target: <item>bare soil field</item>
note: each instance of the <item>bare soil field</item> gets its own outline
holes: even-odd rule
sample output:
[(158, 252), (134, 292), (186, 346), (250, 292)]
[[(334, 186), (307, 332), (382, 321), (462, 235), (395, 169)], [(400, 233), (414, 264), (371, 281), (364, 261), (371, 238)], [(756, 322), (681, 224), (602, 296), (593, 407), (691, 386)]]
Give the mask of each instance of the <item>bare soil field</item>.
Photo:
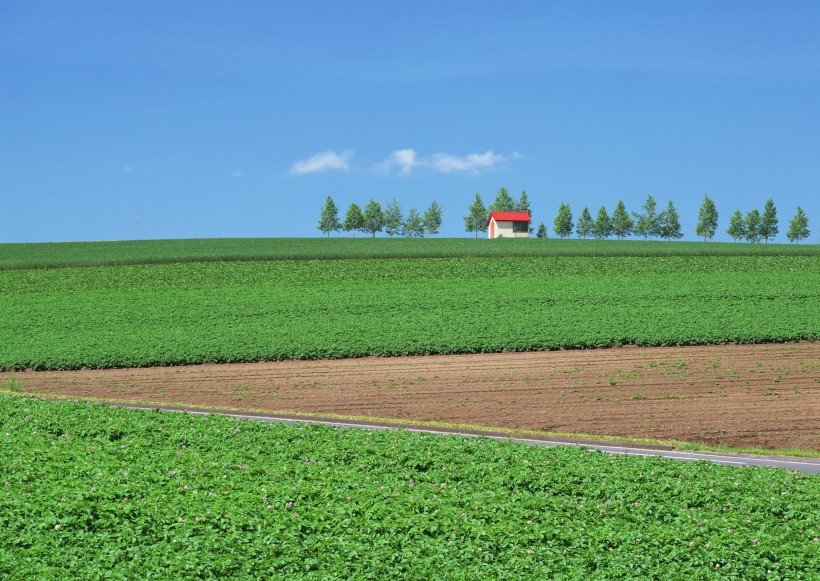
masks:
[(627, 347), (595, 350), (278, 362), (133, 369), (0, 373), (0, 387), (13, 377), (22, 392), (70, 396), (315, 415), (328, 414), (389, 419), (408, 422), (415, 420), (570, 434), (656, 438), (741, 447), (780, 448), (798, 447), (820, 451), (820, 343), (740, 345), (652, 348)]

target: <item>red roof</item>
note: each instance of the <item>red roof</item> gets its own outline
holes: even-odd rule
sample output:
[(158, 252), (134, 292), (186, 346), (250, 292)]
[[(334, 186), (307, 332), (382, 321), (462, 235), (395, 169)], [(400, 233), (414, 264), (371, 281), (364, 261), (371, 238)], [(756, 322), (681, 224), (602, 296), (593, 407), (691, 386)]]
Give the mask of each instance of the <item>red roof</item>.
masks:
[(531, 222), (531, 218), (527, 212), (491, 212), (487, 222), (489, 225), (490, 220), (494, 218), (497, 222), (500, 221), (525, 222)]

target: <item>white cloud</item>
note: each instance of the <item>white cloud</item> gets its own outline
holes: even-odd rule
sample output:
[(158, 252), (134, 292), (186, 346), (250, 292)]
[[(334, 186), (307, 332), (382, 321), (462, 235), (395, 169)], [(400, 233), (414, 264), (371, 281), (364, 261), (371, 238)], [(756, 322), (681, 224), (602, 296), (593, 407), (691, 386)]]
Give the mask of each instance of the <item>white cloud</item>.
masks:
[(490, 170), (507, 159), (506, 157), (500, 154), (496, 154), (491, 150), (481, 154), (474, 153), (463, 156), (456, 156), (444, 153), (437, 153), (432, 156), (430, 162), (430, 166), (436, 170), (444, 173), (459, 172), (471, 172), (473, 173), (485, 170)]
[(239, 170), (235, 170), (230, 173), (230, 177), (236, 178), (241, 177), (245, 175), (243, 171)]
[(132, 165), (128, 164), (130, 165), (123, 166), (121, 169), (122, 172), (126, 172), (126, 173), (135, 171), (137, 168), (137, 166)]
[[(376, 166), (379, 170), (387, 172), (394, 168), (398, 168), (398, 172), (402, 175), (408, 175), (416, 168), (426, 167), (442, 173), (461, 172), (477, 173), (494, 169), (500, 164), (508, 160), (507, 156), (494, 153), (492, 149), (480, 154), (476, 153), (460, 156), (444, 153), (436, 153), (427, 158), (421, 158), (414, 149), (407, 148), (392, 152), (389, 157)], [(517, 152), (513, 152), (512, 159), (518, 159), (523, 156)]]
[(417, 152), (413, 149), (408, 148), (394, 151), (390, 155), (379, 167), (385, 171), (389, 171), (392, 167), (398, 167), (401, 175), (409, 175), (414, 168), (420, 165), (424, 165), (423, 162), (417, 159)]
[(332, 150), (328, 150), (317, 154), (305, 160), (298, 161), (291, 166), (290, 173), (298, 175), (313, 173), (329, 170), (348, 170), (350, 166), (348, 160), (353, 156), (353, 152), (349, 150), (344, 151), (340, 154)]

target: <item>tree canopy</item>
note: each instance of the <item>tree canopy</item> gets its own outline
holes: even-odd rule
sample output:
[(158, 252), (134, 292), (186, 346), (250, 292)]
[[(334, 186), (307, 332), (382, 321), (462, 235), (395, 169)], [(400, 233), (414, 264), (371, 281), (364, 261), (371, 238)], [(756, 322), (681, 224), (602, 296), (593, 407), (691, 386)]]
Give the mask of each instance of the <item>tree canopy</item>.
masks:
[(439, 229), (442, 221), (442, 210), (439, 204), (435, 201), (433, 201), (428, 209), (424, 213), (422, 220), (425, 232), (431, 235), (435, 235), (439, 233)]
[(469, 214), (464, 217), (466, 232), (474, 232), (477, 239), (478, 231), (486, 232), (487, 226), (488, 211), (483, 202), (479, 193), (476, 193), (475, 200), (468, 208)]
[(718, 212), (715, 204), (708, 194), (705, 194), (704, 200), (699, 210), (698, 221), (696, 227), (696, 234), (703, 237), (705, 241), (714, 237), (718, 224)]
[(329, 237), (331, 232), (339, 230), (342, 226), (338, 218), (338, 208), (329, 194), (321, 211), (320, 218), (317, 228)]
[(374, 239), (376, 232), (382, 231), (384, 224), (384, 216), (381, 208), (381, 204), (371, 198), (364, 210), (364, 222), (363, 226), (364, 230), (369, 231)]
[(572, 216), (570, 205), (567, 203), (560, 203), (558, 213), (554, 220), (554, 232), (561, 238), (571, 235), (573, 227)]
[(806, 239), (810, 236), (810, 232), (808, 228), (808, 218), (800, 206), (798, 206), (797, 211), (793, 219), (789, 221), (789, 228), (786, 235), (790, 241), (799, 243), (800, 239)]
[(582, 238), (585, 238), (593, 235), (594, 222), (589, 211), (588, 207), (584, 207), (578, 220), (576, 231), (577, 235)]

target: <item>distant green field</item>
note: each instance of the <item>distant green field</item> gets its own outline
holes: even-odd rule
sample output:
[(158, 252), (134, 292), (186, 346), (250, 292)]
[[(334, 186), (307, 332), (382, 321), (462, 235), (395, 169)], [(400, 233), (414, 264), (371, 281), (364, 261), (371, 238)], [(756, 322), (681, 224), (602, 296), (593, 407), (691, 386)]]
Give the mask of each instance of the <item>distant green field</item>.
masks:
[(673, 345), (733, 342), (771, 342), (820, 339), (820, 256), (573, 256), (340, 260), (286, 260), (251, 262), (218, 262), (0, 271), (0, 368), (64, 369), (297, 359), (589, 348), (627, 344)]
[(810, 245), (680, 242), (629, 240), (513, 239), (503, 240), (472, 239), (300, 238), (286, 239), (264, 238), (260, 239), (212, 239), (22, 244), (0, 244), (0, 270), (7, 269), (219, 261), (252, 261), (314, 259), (504, 257), (549, 256), (820, 256), (820, 245)]
[(653, 458), (619, 457), (566, 447), (544, 448), (477, 438), (249, 422), (226, 417), (116, 409), (97, 404), (0, 396), (0, 577), (7, 579), (282, 578), (361, 579), (820, 579), (819, 477), (775, 469), (730, 467)]

